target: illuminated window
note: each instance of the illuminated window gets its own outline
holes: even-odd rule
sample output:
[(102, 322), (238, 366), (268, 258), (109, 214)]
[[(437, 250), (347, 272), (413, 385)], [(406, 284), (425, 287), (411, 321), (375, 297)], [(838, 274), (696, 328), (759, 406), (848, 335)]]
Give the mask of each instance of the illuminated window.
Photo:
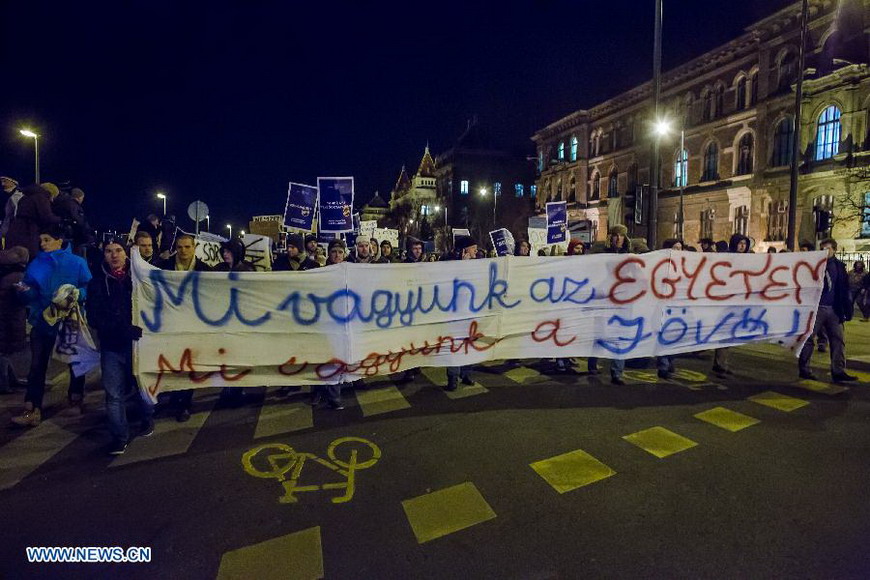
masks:
[(564, 160), (565, 156), (565, 142), (563, 141), (559, 143), (558, 148), (558, 159), (560, 160)]
[(870, 237), (870, 192), (865, 192), (863, 198), (864, 203), (862, 213), (862, 222), (861, 233), (862, 237)]
[(494, 192), (496, 196), (500, 196), (502, 187), (500, 186), (503, 185), (499, 182), (494, 182), (493, 187)]
[(469, 182), (466, 180), (461, 180), (460, 183), (460, 194), (464, 195), (468, 195), (469, 193)]
[(517, 183), (516, 185), (515, 183), (515, 191), (516, 197), (523, 197), (524, 195), (524, 185), (522, 184)]
[(837, 107), (832, 105), (826, 108), (819, 117), (816, 141), (816, 160), (821, 160), (830, 158), (838, 153), (840, 137), (841, 127), (840, 121), (841, 113)]
[(674, 164), (674, 179), (673, 183), (674, 187), (685, 187), (687, 184), (687, 167), (688, 153), (686, 149), (682, 149), (678, 154), (677, 158)]
[(570, 159), (572, 162), (577, 160), (578, 154), (578, 140), (576, 136), (572, 136), (571, 140), (570, 153)]
[(537, 195), (537, 186), (535, 185), (531, 185), (530, 188), (530, 193), (531, 197), (535, 198)]

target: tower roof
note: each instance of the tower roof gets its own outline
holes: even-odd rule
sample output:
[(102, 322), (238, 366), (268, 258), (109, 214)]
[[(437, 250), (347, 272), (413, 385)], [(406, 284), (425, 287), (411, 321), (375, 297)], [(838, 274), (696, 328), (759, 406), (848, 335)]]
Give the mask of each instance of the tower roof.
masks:
[(386, 201), (380, 196), (378, 191), (376, 191), (373, 196), (366, 205), (367, 207), (374, 208), (385, 208), (389, 207)]
[(435, 162), (431, 155), (427, 144), (425, 151), (416, 175), (419, 177), (426, 177), (431, 178), (435, 177)]
[(410, 187), (410, 180), (407, 173), (404, 165), (403, 164), (400, 174), (394, 187), (394, 192), (400, 192), (408, 190)]

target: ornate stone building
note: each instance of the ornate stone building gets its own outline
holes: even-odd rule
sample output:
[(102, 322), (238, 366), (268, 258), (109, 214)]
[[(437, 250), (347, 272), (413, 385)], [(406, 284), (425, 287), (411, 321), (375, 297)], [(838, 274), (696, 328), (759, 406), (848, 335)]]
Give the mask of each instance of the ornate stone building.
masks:
[(404, 165), (391, 193), (390, 206), (390, 214), (395, 221), (401, 234), (412, 235), (425, 239), (432, 239), (432, 222), (435, 218), (436, 208), (440, 209), (437, 193), (435, 170), (435, 163), (427, 145), (417, 171), (412, 179), (409, 178)]
[(376, 191), (373, 196), (360, 210), (360, 221), (378, 221), (378, 227), (387, 227), (389, 205)]
[[(677, 236), (680, 189), (684, 194), (684, 238), (693, 245), (701, 236), (724, 240), (734, 233), (744, 233), (756, 240), (756, 251), (784, 247), (787, 225), (790, 162), (794, 137), (794, 94), (797, 69), (801, 2), (796, 3), (746, 28), (740, 37), (666, 73), (662, 77), (662, 108), (673, 130), (659, 141), (662, 167), (657, 236), (659, 240)], [(848, 252), (870, 245), (870, 137), (867, 130), (870, 107), (870, 0), (810, 0), (805, 76), (799, 134), (798, 240), (812, 240), (832, 234)], [(538, 150), (537, 205), (561, 199), (569, 201), (569, 226), (590, 232), (594, 239), (603, 239), (610, 223), (627, 223), (635, 236), (646, 236), (646, 223), (635, 224), (635, 210), (648, 200), (638, 199), (642, 186), (649, 183), (653, 130), (650, 82), (588, 109), (577, 111), (538, 131), (532, 138)], [(683, 130), (684, 149), (679, 148)]]

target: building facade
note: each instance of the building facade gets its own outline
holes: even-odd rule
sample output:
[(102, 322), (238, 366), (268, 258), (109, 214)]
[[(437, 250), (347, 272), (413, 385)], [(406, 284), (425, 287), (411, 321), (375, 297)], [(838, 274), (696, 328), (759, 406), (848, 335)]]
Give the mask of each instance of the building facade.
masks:
[(661, 171), (657, 239), (679, 237), (680, 192), (683, 200), (683, 236), (691, 245), (701, 238), (726, 239), (738, 232), (754, 238), (756, 251), (783, 247), (786, 239), (791, 161), (796, 134), (800, 145), (796, 239), (811, 241), (832, 235), (845, 251), (860, 251), (865, 244), (870, 249), (870, 68), (870, 0), (810, 0), (801, 117), (795, 131), (794, 94), (797, 76), (801, 2), (796, 3), (748, 27), (740, 37), (662, 75), (661, 115), (672, 128), (665, 136), (654, 135), (650, 82), (591, 108), (574, 112), (534, 134), (538, 157), (538, 207), (551, 200), (569, 201), (569, 226), (590, 231), (593, 239), (603, 239), (610, 224), (625, 223), (634, 236), (646, 237), (644, 186), (650, 182), (653, 139), (660, 139)]

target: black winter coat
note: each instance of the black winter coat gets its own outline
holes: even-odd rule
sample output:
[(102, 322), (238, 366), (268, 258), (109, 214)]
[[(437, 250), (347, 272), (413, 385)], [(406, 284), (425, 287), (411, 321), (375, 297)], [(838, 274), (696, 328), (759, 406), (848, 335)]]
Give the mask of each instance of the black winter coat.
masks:
[(828, 267), (833, 263), (833, 269), (832, 278), (834, 297), (833, 308), (842, 323), (852, 319), (854, 311), (854, 305), (850, 295), (848, 274), (845, 264), (837, 258), (829, 258)]
[(132, 313), (132, 283), (128, 260), (125, 277), (117, 279), (108, 272), (105, 262), (103, 262), (102, 271), (89, 282), (86, 309), (89, 325), (97, 331), (101, 350), (112, 352), (125, 352), (132, 347), (133, 334)]
[(50, 192), (37, 185), (26, 186), (22, 191), (24, 195), (19, 201), (17, 213), (10, 225), (6, 239), (6, 247), (22, 246), (28, 250), (31, 261), (39, 253), (39, 230), (50, 225), (61, 223), (61, 219), (52, 212)]

